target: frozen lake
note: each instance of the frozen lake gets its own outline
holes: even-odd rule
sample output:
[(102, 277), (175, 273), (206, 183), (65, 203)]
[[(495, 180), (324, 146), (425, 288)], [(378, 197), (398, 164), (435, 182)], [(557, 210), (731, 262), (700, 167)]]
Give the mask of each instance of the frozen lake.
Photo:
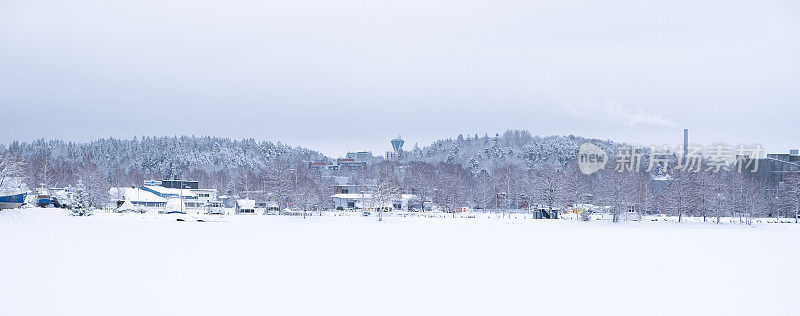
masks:
[(237, 216), (226, 222), (182, 222), (111, 216), (76, 218), (56, 210), (27, 209), (0, 212), (0, 315), (220, 315), (243, 314), (298, 315), (477, 315), (558, 313), (562, 314), (797, 315), (800, 292), (800, 224), (759, 224), (753, 226), (650, 222), (639, 223), (577, 222), (565, 220), (520, 220), (389, 218), (379, 224), (374, 217), (339, 217)]

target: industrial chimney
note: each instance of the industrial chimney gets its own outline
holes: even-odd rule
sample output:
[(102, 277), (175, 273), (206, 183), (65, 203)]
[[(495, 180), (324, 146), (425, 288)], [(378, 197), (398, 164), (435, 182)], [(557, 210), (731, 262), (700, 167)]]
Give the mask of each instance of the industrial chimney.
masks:
[(683, 153), (683, 158), (684, 162), (686, 161), (688, 150), (688, 129), (684, 129), (684, 134)]

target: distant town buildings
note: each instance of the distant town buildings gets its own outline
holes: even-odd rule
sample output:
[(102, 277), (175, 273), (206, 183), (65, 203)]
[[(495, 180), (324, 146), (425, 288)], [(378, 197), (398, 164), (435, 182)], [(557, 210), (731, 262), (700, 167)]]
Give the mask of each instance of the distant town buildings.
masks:
[(372, 153), (367, 151), (363, 151), (359, 152), (348, 152), (345, 157), (346, 158), (348, 159), (352, 159), (356, 161), (368, 161), (372, 159), (373, 157)]
[[(308, 169), (322, 172), (323, 176), (330, 176), (337, 171), (358, 171), (366, 169), (368, 165), (376, 160), (380, 160), (380, 157), (373, 156), (372, 152), (366, 151), (360, 151), (356, 152), (350, 152), (346, 153), (345, 157), (332, 160), (327, 159), (318, 161), (314, 161), (308, 162)], [(390, 141), (393, 150), (385, 152), (385, 159), (395, 161), (402, 159), (404, 141), (400, 136)]]
[(367, 166), (369, 161), (374, 158), (371, 152), (363, 151), (361, 152), (348, 152), (344, 158), (339, 158), (335, 160), (330, 160), (310, 162), (308, 164), (309, 169), (323, 172), (323, 176), (330, 176), (335, 171), (343, 170), (344, 171), (357, 171), (364, 170)]
[[(757, 164), (741, 165), (736, 166), (737, 170), (741, 170), (742, 173), (750, 173), (754, 174), (756, 178), (772, 182), (781, 182), (785, 180), (786, 175), (796, 173), (800, 173), (800, 150), (794, 149), (787, 153), (767, 154), (765, 158), (759, 158)], [(737, 163), (741, 164), (744, 161), (748, 159), (737, 159)]]
[(338, 194), (359, 193), (363, 193), (366, 189), (364, 185), (341, 184), (340, 184), (336, 184), (333, 188), (334, 194)]
[(351, 158), (340, 158), (336, 160), (336, 164), (338, 165), (340, 170), (345, 170), (356, 171), (365, 169), (367, 165), (367, 161), (363, 160), (358, 160)]

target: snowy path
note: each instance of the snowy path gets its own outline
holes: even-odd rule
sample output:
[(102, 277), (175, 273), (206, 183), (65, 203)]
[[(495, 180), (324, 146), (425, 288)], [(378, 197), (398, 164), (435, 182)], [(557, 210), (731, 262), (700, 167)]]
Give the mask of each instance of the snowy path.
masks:
[(800, 225), (776, 224), (754, 226), (662, 223), (579, 223), (568, 221), (504, 221), (498, 220), (389, 218), (382, 224), (363, 217), (326, 217), (238, 216), (227, 222), (208, 223), (122, 220), (102, 217), (74, 218), (48, 210), (33, 216), (34, 210), (0, 212), (0, 315), (221, 315), (244, 314), (294, 315), (528, 315), (555, 312), (559, 314), (774, 315), (797, 315), (796, 299), (800, 297)]

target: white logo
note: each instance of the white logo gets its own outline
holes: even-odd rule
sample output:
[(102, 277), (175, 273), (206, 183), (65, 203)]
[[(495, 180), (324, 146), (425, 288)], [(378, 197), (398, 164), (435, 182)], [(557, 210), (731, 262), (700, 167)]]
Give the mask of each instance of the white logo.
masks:
[(608, 155), (603, 149), (598, 146), (591, 143), (585, 143), (580, 146), (578, 154), (578, 162), (580, 171), (585, 174), (588, 175), (592, 174), (600, 170), (605, 168), (608, 160)]

